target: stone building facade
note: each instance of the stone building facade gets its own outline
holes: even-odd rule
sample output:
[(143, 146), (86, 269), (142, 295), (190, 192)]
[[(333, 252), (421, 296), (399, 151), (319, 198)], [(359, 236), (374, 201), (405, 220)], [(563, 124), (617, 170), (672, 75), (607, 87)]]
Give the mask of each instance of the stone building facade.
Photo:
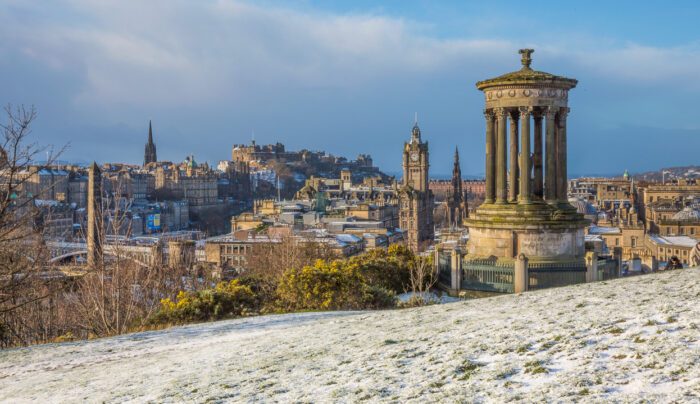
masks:
[[(485, 194), (485, 179), (462, 179), (462, 190), (468, 195), (470, 199), (483, 199)], [(436, 201), (445, 201), (453, 188), (452, 180), (444, 180), (432, 179), (429, 183), (429, 188), (433, 193)]]
[(180, 164), (164, 163), (157, 166), (155, 170), (155, 190), (163, 192), (172, 200), (184, 200), (192, 207), (211, 205), (216, 204), (218, 200), (218, 179), (214, 172), (205, 164), (201, 166), (196, 163), (193, 156), (187, 158), (184, 164)]
[(434, 237), (434, 226), (433, 213), (434, 197), (429, 188), (429, 161), (428, 142), (421, 141), (421, 132), (416, 122), (412, 130), (410, 142), (404, 142), (403, 153), (403, 174), (402, 187), (398, 190), (399, 218), (400, 228), (406, 231), (407, 245), (412, 251), (417, 252), (422, 250), (426, 243), (430, 243)]

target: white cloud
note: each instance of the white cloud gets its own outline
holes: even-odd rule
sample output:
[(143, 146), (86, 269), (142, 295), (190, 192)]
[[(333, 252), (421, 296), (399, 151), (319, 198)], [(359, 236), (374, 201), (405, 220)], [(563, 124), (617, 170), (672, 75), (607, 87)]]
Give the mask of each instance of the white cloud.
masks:
[[(508, 40), (470, 39), (434, 39), (411, 32), (411, 23), (402, 19), (373, 15), (345, 15), (305, 13), (279, 8), (266, 8), (229, 0), (208, 2), (166, 1), (147, 2), (129, 1), (71, 1), (70, 13), (80, 17), (65, 19), (57, 18), (47, 25), (11, 24), (6, 29), (12, 31), (24, 53), (53, 69), (79, 67), (85, 70), (85, 86), (77, 98), (78, 103), (107, 105), (118, 104), (175, 106), (217, 101), (224, 97), (244, 97), (247, 92), (263, 91), (279, 86), (290, 88), (326, 87), (352, 89), (359, 85), (368, 85), (396, 75), (427, 75), (465, 67), (475, 73), (501, 72), (492, 66), (507, 64), (517, 68), (515, 45)], [(560, 41), (557, 46), (543, 45), (540, 52), (555, 55), (571, 65), (584, 66), (604, 79), (634, 80), (648, 83), (681, 78), (694, 87), (700, 84), (697, 67), (700, 63), (700, 52), (697, 46), (663, 49), (630, 44), (618, 49), (591, 49)]]
[[(0, 39), (0, 67), (8, 66), (4, 80), (48, 86), (64, 77), (66, 82), (53, 97), (73, 110), (44, 104), (43, 115), (52, 108), (71, 125), (137, 125), (152, 113), (191, 136), (194, 130), (208, 131), (208, 141), (228, 146), (233, 132), (258, 128), (270, 121), (269, 136), (284, 140), (285, 128), (275, 121), (299, 114), (310, 122), (309, 114), (326, 115), (325, 127), (315, 122), (306, 126), (307, 134), (294, 132), (294, 142), (328, 148), (357, 127), (334, 133), (340, 109), (357, 114), (398, 102), (397, 110), (375, 115), (365, 127), (366, 137), (357, 140), (370, 142), (392, 122), (388, 114), (406, 112), (406, 116), (432, 102), (436, 121), (440, 119), (457, 140), (458, 132), (481, 133), (480, 96), (472, 83), (520, 68), (518, 47), (535, 47), (533, 68), (574, 77), (597, 93), (575, 90), (578, 119), (596, 126), (625, 127), (632, 125), (689, 129), (686, 117), (692, 114), (692, 92), (700, 89), (700, 44), (694, 43), (665, 48), (598, 39), (595, 34), (552, 37), (551, 42), (523, 43), (521, 38), (468, 37), (464, 38), (439, 38), (424, 34), (424, 23), (378, 14), (339, 14), (296, 10), (228, 0), (152, 0), (67, 0), (48, 9), (42, 4), (14, 0), (0, 6)], [(435, 102), (470, 102), (463, 116)], [(445, 95), (444, 100), (421, 99), (405, 89), (413, 83), (430, 97)], [(18, 54), (27, 59), (12, 69), (11, 56)], [(174, 150), (182, 147), (184, 135), (170, 144)], [(82, 134), (87, 149), (95, 137)], [(209, 119), (217, 124), (201, 125), (195, 119)], [(375, 162), (390, 151), (376, 150)], [(23, 70), (26, 65), (39, 66), (30, 72)], [(657, 99), (669, 100), (670, 104), (659, 105)], [(647, 93), (652, 101), (635, 96)], [(473, 24), (483, 23), (475, 14)], [(357, 151), (367, 151), (366, 147), (357, 145)]]
[(58, 19), (46, 26), (12, 26), (21, 47), (37, 61), (55, 69), (76, 65), (82, 66), (86, 73), (86, 86), (79, 96), (80, 102), (88, 104), (136, 103), (176, 105), (183, 102), (207, 102), (260, 87), (280, 85), (298, 87), (352, 87), (397, 74), (428, 73), (451, 67), (454, 63), (512, 48), (506, 41), (460, 40), (444, 41), (413, 35), (404, 20), (370, 15), (312, 15), (284, 9), (264, 8), (237, 2), (224, 0), (210, 3), (164, 2), (156, 3), (130, 2), (72, 2), (74, 13), (82, 15), (87, 22), (68, 24)]

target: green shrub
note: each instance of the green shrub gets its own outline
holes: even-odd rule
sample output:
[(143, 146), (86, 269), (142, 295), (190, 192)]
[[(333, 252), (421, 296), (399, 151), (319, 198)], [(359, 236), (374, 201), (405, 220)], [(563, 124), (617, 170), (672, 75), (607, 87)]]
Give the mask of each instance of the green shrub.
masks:
[(356, 262), (339, 260), (330, 262), (323, 260), (319, 260), (312, 266), (306, 266), (300, 269), (290, 269), (285, 272), (277, 289), (278, 304), (282, 310), (292, 311), (299, 310), (337, 310), (360, 309), (390, 307), (394, 305), (394, 298), (391, 292), (380, 286), (367, 284), (359, 270), (359, 266)]
[(415, 260), (415, 256), (407, 247), (400, 245), (393, 245), (386, 250), (378, 249), (372, 250), (360, 255), (347, 260), (349, 264), (355, 264), (368, 285), (381, 287), (399, 293), (403, 292), (410, 283), (410, 267)]
[(212, 289), (207, 289), (194, 292), (188, 292), (180, 291), (174, 303), (170, 298), (161, 300), (161, 305), (147, 321), (151, 324), (180, 324), (189, 322), (214, 320), (224, 318), (236, 317), (255, 306), (255, 297), (250, 287), (239, 283), (239, 279), (228, 282), (221, 282)]

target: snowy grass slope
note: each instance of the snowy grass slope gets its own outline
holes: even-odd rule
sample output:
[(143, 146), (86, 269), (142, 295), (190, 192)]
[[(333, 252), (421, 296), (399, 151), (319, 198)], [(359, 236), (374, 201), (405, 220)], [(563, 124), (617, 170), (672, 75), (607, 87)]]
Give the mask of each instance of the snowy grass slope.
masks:
[(611, 281), (411, 309), (374, 312), (327, 312), (258, 317), (218, 322), (96, 340), (0, 352), (0, 402), (121, 402), (125, 401), (182, 402), (230, 401), (295, 402), (386, 402), (504, 402), (508, 401), (653, 402), (700, 402), (700, 269), (688, 269)]

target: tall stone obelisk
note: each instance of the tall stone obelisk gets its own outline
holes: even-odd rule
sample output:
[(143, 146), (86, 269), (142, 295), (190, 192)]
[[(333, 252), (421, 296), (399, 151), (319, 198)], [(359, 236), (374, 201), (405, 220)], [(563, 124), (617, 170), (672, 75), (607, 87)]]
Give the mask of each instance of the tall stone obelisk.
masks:
[(102, 251), (102, 233), (101, 229), (102, 219), (102, 194), (101, 171), (95, 162), (89, 167), (88, 192), (88, 209), (87, 232), (87, 259), (89, 268), (94, 268), (101, 263)]

